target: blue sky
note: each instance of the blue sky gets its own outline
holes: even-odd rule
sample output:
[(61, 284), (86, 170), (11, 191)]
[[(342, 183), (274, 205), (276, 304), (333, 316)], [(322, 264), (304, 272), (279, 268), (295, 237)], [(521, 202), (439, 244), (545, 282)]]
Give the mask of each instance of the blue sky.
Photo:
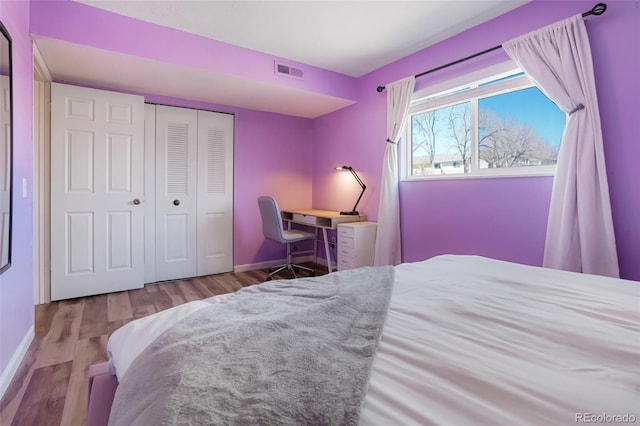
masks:
[[(528, 125), (535, 129), (542, 138), (546, 140), (554, 146), (559, 146), (565, 123), (565, 114), (541, 92), (536, 87), (508, 93), (500, 96), (495, 96), (491, 98), (481, 99), (479, 103), (480, 108), (487, 108), (492, 110), (499, 116), (512, 118), (520, 123)], [(533, 115), (531, 111), (537, 111)]]

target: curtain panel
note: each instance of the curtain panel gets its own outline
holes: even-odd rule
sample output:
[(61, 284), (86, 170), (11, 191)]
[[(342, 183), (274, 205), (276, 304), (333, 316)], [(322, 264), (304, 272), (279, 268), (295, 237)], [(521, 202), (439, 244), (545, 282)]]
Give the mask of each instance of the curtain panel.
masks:
[(606, 171), (601, 127), (590, 45), (584, 21), (581, 15), (577, 15), (503, 43), (503, 48), (545, 94), (568, 115), (558, 156), (548, 220), (543, 266), (553, 268), (615, 277), (619, 277), (619, 271)]
[(398, 163), (397, 144), (400, 138), (408, 116), (408, 111), (415, 85), (415, 77), (413, 76), (386, 85), (387, 97), (387, 134), (386, 147), (383, 161), (382, 178), (380, 189), (380, 194), (377, 232), (374, 256), (374, 265), (396, 265), (401, 263), (401, 244), (398, 178)]

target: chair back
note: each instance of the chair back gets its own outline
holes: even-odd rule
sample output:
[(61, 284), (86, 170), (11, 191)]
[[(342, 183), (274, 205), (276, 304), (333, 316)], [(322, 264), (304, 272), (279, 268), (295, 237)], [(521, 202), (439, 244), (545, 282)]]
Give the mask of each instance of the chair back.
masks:
[(282, 243), (286, 242), (283, 237), (284, 232), (281, 214), (276, 201), (274, 198), (266, 196), (260, 196), (258, 199), (258, 203), (262, 220), (263, 232), (265, 238)]

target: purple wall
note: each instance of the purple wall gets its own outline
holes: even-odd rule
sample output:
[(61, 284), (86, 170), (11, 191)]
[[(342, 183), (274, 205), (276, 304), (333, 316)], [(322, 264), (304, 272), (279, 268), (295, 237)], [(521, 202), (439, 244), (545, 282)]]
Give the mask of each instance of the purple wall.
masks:
[[(549, 177), (530, 178), (495, 178), (406, 182), (400, 184), (403, 261), (415, 261), (446, 253), (472, 253), (535, 265), (541, 265), (552, 181)], [(432, 68), (492, 47), (526, 32), (590, 9), (594, 1), (550, 1), (537, 0), (502, 16), (366, 75), (358, 80), (358, 104), (314, 120), (313, 149), (313, 206), (335, 209), (343, 208), (346, 189), (335, 184), (332, 166), (338, 163), (349, 163), (364, 174), (369, 190), (361, 209), (374, 221), (377, 216), (382, 160), (386, 136), (386, 95), (376, 93), (376, 87)], [(640, 192), (634, 187), (640, 180), (640, 169), (636, 164), (640, 151), (637, 136), (640, 132), (635, 105), (639, 86), (637, 75), (639, 69), (640, 11), (635, 2), (608, 2), (608, 11), (602, 16), (589, 19), (587, 26), (590, 35), (601, 114), (613, 214), (621, 273), (626, 278), (640, 281)], [(507, 54), (497, 52), (416, 80), (417, 86), (422, 87), (504, 60)]]
[(270, 195), (276, 198), (281, 209), (304, 208), (311, 208), (311, 171), (312, 165), (310, 144), (312, 128), (311, 120), (239, 109), (236, 113), (235, 123), (234, 198), (234, 265), (241, 265), (285, 258), (285, 250), (283, 245), (265, 240), (262, 235), (262, 226), (257, 204), (257, 198), (262, 195)]
[[(13, 111), (14, 123), (13, 146), (13, 213), (12, 266), (0, 276), (0, 373), (4, 370), (20, 343), (34, 323), (33, 244), (33, 230), (32, 226), (33, 214), (32, 205), (33, 145), (32, 141), (33, 131), (32, 117), (33, 113), (33, 76), (32, 47), (29, 31), (29, 8), (27, 2), (9, 2), (0, 0), (0, 18), (12, 37), (13, 63)], [(22, 197), (22, 179), (27, 179), (28, 193), (26, 198)]]

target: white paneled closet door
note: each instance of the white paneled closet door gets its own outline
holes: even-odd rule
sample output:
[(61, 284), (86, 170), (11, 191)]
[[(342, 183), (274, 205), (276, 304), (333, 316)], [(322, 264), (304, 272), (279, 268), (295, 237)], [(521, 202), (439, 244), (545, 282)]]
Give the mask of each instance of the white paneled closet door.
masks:
[(143, 287), (144, 274), (143, 247), (143, 205), (144, 103), (143, 97), (57, 84), (51, 84), (51, 299), (57, 300)]
[(232, 271), (233, 267), (233, 141), (234, 117), (228, 114), (198, 111), (198, 268), (197, 275), (204, 275)]
[(197, 269), (197, 162), (197, 111), (188, 109), (163, 106), (156, 106), (156, 115), (156, 256), (155, 281), (162, 281), (195, 276)]

